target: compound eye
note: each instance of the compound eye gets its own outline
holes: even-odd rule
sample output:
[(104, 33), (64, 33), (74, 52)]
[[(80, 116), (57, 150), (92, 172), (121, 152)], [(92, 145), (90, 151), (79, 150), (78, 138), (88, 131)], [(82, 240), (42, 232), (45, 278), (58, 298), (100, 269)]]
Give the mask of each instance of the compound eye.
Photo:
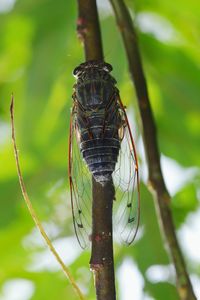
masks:
[(78, 75), (82, 72), (82, 68), (83, 67), (79, 66), (75, 68), (73, 72), (73, 75), (76, 77), (80, 76)]
[(108, 72), (111, 72), (113, 69), (111, 65), (107, 63), (104, 63), (104, 68), (103, 69)]

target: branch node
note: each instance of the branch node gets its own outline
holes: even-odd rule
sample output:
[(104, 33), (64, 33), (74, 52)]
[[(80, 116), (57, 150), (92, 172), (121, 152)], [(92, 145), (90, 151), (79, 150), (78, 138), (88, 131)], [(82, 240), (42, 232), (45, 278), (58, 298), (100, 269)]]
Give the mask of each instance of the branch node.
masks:
[(90, 264), (90, 270), (93, 272), (97, 272), (102, 271), (100, 270), (104, 268), (104, 264), (96, 263), (97, 264), (94, 263), (92, 264)]
[(87, 20), (85, 18), (81, 17), (80, 16), (77, 20), (77, 35), (81, 42), (84, 43), (86, 36), (88, 33), (87, 24)]
[(112, 234), (113, 233), (109, 232), (108, 233), (103, 231), (101, 232), (96, 234), (92, 237), (90, 238), (93, 239), (97, 242), (99, 242), (103, 240), (109, 240), (111, 238)]

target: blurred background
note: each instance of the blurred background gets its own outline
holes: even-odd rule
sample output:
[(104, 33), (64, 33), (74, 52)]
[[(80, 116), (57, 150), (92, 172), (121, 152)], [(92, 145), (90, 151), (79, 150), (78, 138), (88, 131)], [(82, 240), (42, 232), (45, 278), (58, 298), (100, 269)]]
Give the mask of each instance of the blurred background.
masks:
[[(73, 230), (67, 173), (69, 122), (72, 88), (74, 81), (72, 74), (73, 68), (84, 60), (82, 47), (76, 36), (76, 22), (77, 12), (76, 1), (61, 0), (56, 3), (52, 0), (0, 0), (0, 267), (0, 300), (52, 300), (77, 299), (76, 295), (40, 236), (28, 212), (19, 187), (12, 145), (9, 112), (11, 93), (15, 95), (15, 117), (17, 141), (22, 169), (28, 192), (34, 207), (53, 243), (72, 273), (87, 299), (95, 299), (92, 275), (89, 269), (90, 250), (82, 251), (77, 243)], [(200, 154), (200, 103), (200, 2), (195, 0), (164, 1), (160, 0), (132, 0), (126, 1), (137, 28), (142, 56), (153, 110), (156, 121), (164, 176), (172, 198), (171, 206), (178, 236), (195, 291), (200, 300)], [(135, 299), (140, 300), (173, 300), (178, 299), (175, 286), (175, 276), (174, 269), (167, 254), (167, 249), (159, 229), (153, 199), (146, 187), (147, 171), (141, 135), (141, 128), (134, 90), (129, 75), (123, 47), (110, 5), (107, 0), (99, 0), (98, 5), (101, 23), (105, 56), (105, 60), (113, 65), (113, 75), (117, 80), (123, 102), (128, 108), (141, 166), (141, 220), (139, 233), (134, 244), (128, 247), (115, 243), (116, 280), (118, 299), (123, 300)]]

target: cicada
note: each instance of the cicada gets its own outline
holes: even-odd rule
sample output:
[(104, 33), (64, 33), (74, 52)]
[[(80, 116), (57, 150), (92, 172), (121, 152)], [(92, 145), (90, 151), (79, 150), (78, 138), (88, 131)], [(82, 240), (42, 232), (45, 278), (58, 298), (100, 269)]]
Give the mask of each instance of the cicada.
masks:
[(69, 142), (69, 175), (71, 195), (72, 212), (75, 231), (78, 241), (82, 248), (85, 248), (88, 244), (91, 229), (92, 187), (92, 176), (97, 182), (103, 186), (112, 179), (115, 185), (114, 224), (117, 233), (122, 241), (129, 245), (134, 240), (139, 226), (140, 202), (138, 162), (133, 138), (125, 109), (120, 98), (119, 91), (116, 86), (116, 80), (111, 75), (112, 67), (110, 64), (100, 61), (89, 61), (79, 65), (74, 69), (73, 74), (76, 80), (72, 97), (73, 101), (73, 107), (71, 112)]

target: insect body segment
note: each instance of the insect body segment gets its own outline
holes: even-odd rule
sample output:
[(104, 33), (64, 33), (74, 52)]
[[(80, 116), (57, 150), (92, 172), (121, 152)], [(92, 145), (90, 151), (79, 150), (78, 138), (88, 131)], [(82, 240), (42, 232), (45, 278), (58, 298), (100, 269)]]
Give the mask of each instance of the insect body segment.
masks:
[(115, 79), (109, 74), (108, 64), (102, 64), (102, 66), (91, 64), (89, 67), (87, 62), (78, 69), (75, 69), (77, 78), (77, 83), (75, 86), (75, 110), (77, 126), (80, 133), (80, 149), (84, 159), (90, 171), (93, 175), (96, 181), (102, 184), (110, 180), (116, 164), (120, 148), (120, 140), (118, 131), (122, 121), (119, 112), (119, 106), (116, 97)]
[(110, 74), (112, 66), (104, 62), (94, 61), (89, 61), (78, 66), (73, 73), (77, 80), (74, 86), (73, 101), (73, 106), (70, 124), (69, 157), (69, 170), (72, 210), (75, 230), (79, 243), (83, 249), (87, 246), (91, 232), (92, 182), (92, 177), (103, 186), (112, 179), (115, 186), (115, 192), (114, 215), (113, 222), (115, 231), (123, 242), (130, 244), (135, 238), (139, 223), (140, 196), (139, 189), (139, 179), (137, 158), (133, 139), (125, 110), (120, 98), (115, 79)]

